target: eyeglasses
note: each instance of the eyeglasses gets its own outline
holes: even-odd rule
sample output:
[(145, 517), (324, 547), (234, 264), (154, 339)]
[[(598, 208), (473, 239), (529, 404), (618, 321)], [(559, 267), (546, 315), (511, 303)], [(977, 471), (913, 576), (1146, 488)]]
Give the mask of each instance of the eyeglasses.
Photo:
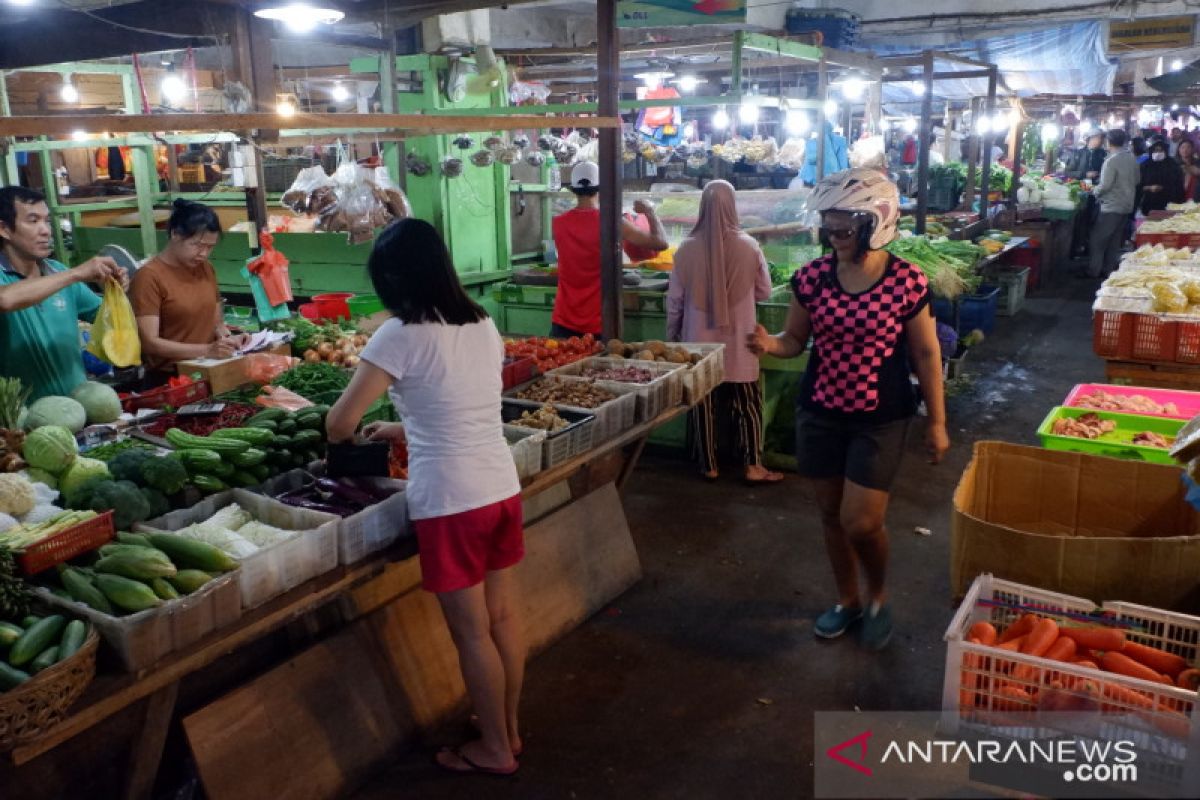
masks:
[(832, 239), (847, 239), (856, 235), (859, 229), (855, 228), (836, 228), (823, 227), (822, 230)]

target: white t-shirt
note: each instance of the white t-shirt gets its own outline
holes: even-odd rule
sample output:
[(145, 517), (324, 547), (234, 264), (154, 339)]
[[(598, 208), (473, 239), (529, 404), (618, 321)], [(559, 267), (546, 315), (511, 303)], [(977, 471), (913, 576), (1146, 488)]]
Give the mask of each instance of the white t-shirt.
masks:
[(408, 325), (391, 318), (372, 336), (361, 357), (386, 372), (394, 379), (389, 392), (405, 426), (408, 443), (410, 479), (407, 490), (410, 519), (424, 519), (447, 516), (484, 507), (520, 493), (519, 477), (502, 429), (501, 410), (503, 342), (491, 319), (467, 325), (424, 324)]

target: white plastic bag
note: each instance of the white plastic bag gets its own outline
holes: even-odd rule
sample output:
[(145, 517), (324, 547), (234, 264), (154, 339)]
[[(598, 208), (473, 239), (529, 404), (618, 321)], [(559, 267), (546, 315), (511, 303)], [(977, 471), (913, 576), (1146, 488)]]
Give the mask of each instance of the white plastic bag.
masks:
[(291, 186), (283, 196), (281, 201), (282, 205), (298, 214), (313, 213), (320, 213), (317, 209), (313, 208), (312, 198), (314, 193), (323, 188), (330, 189), (335, 185), (333, 181), (319, 164), (301, 170)]

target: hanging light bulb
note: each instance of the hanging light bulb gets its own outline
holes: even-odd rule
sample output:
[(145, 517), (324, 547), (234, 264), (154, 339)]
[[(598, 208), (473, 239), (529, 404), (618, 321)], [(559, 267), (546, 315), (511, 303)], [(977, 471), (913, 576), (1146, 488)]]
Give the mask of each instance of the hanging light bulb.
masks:
[(907, 133), (912, 134), (918, 129), (918, 122), (915, 118), (910, 116), (903, 121), (903, 130)]
[(342, 83), (336, 83), (332, 90), (331, 95), (335, 102), (346, 102), (350, 97), (350, 92)]
[(785, 126), (788, 133), (795, 135), (804, 135), (811, 127), (811, 120), (807, 112), (800, 110), (790, 110), (786, 112), (785, 121)]
[(81, 141), (85, 140), (89, 138), (89, 134), (85, 131), (81, 129), (76, 129), (71, 134), (71, 138), (76, 141)]
[(989, 133), (993, 129), (992, 121), (987, 115), (981, 115), (975, 126), (977, 134), (982, 135)]
[(838, 110), (838, 105), (835, 100), (829, 99), (824, 103), (824, 110), (826, 118), (836, 117)]
[(289, 99), (285, 98), (278, 103), (276, 109), (278, 115), (287, 118), (295, 117), (296, 112), (296, 108), (293, 102)]
[(1171, 71), (1177, 71), (1183, 68), (1183, 63), (1181, 59), (1174, 59), (1171, 63)]
[(758, 105), (750, 102), (744, 102), (739, 109), (739, 119), (742, 125), (752, 125), (758, 122), (760, 113)]
[(685, 92), (692, 92), (697, 88), (699, 81), (695, 75), (688, 74), (680, 77), (678, 84), (681, 90)]
[(1041, 138), (1043, 142), (1048, 142), (1057, 141), (1060, 135), (1060, 130), (1058, 125), (1051, 122), (1047, 122), (1042, 125), (1040, 130), (1041, 134)]
[(166, 105), (173, 106), (177, 106), (186, 98), (187, 92), (187, 86), (181, 77), (175, 73), (172, 68), (164, 77), (160, 86), (161, 92)]
[(70, 103), (77, 103), (80, 99), (80, 94), (78, 90), (73, 84), (70, 72), (64, 75), (64, 82), (60, 90), (60, 96), (63, 102)]
[(730, 122), (729, 116), (726, 110), (722, 107), (717, 110), (713, 115), (711, 119), (712, 127), (719, 130), (723, 130), (727, 128)]
[(851, 76), (844, 81), (841, 88), (842, 94), (846, 99), (855, 100), (861, 98), (865, 88), (865, 84), (863, 80), (856, 76)]
[(924, 95), (926, 90), (924, 82), (917, 82), (913, 84), (913, 88), (912, 90), (915, 95), (919, 97)]
[(304, 3), (293, 3), (288, 5), (259, 9), (254, 12), (256, 17), (282, 22), (292, 31), (298, 33), (304, 33), (312, 31), (319, 25), (323, 24), (330, 25), (341, 21), (345, 15), (343, 11), (327, 8), (312, 7)]

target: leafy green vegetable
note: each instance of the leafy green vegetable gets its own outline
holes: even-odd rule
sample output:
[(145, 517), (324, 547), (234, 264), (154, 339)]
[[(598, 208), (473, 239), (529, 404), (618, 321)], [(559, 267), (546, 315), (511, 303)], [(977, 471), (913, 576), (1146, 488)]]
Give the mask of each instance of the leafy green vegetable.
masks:
[(290, 390), (310, 400), (314, 400), (317, 396), (331, 392), (341, 392), (348, 386), (350, 379), (349, 373), (334, 365), (321, 362), (302, 363), (283, 373), (274, 380), (273, 384)]
[[(888, 252), (921, 268), (928, 278), (930, 287), (934, 294), (952, 300), (967, 291), (978, 287), (981, 279), (974, 271), (980, 248), (972, 244), (948, 240), (939, 240), (935, 243), (923, 236), (897, 238), (885, 248)], [(973, 250), (968, 250), (964, 245), (968, 245)]]
[(176, 455), (154, 457), (142, 466), (141, 473), (145, 483), (149, 488), (156, 489), (168, 495), (175, 494), (183, 489), (188, 480), (188, 474), (182, 462)]
[(127, 480), (145, 486), (145, 481), (143, 477), (143, 469), (147, 463), (155, 459), (154, 455), (148, 451), (142, 450), (126, 450), (108, 462), (109, 470), (115, 480)]
[(112, 509), (114, 513), (113, 522), (118, 529), (128, 529), (135, 523), (149, 518), (150, 504), (137, 485), (130, 481), (104, 481), (95, 486), (90, 499), (90, 509), (100, 512)]
[(23, 447), (23, 454), (26, 461), (33, 467), (44, 470), (52, 475), (58, 476), (65, 472), (77, 458), (78, 448), (74, 435), (65, 427), (52, 425), (36, 428), (27, 435)]

